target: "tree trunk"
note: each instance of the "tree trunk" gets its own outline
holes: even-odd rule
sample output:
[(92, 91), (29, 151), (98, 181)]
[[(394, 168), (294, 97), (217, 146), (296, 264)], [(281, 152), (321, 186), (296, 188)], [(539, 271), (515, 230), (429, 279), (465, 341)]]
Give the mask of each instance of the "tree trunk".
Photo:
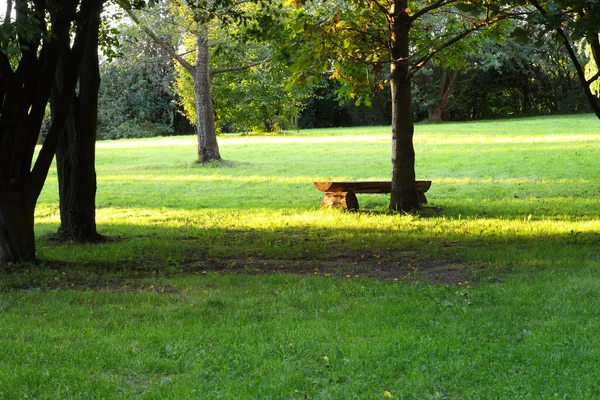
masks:
[(441, 105), (441, 103), (437, 104), (439, 105), (429, 107), (428, 110), (428, 117), (429, 121), (437, 122), (441, 122), (443, 119), (443, 109)]
[(198, 141), (198, 160), (203, 163), (215, 160), (221, 160), (216, 135), (211, 90), (211, 82), (209, 61), (210, 61), (208, 42), (208, 30), (206, 26), (200, 25), (196, 37), (196, 62), (193, 73), (195, 99), (197, 116), (197, 122), (196, 126)]
[(80, 71), (79, 88), (79, 93), (73, 101), (65, 130), (58, 145), (56, 154), (59, 190), (61, 224), (58, 231), (58, 236), (63, 240), (73, 240), (83, 242), (97, 241), (103, 238), (97, 233), (95, 217), (96, 176), (95, 167), (95, 147), (98, 112), (98, 94), (100, 83), (100, 77), (98, 63), (98, 30), (101, 15), (97, 14), (87, 24), (85, 29), (90, 29)]
[(434, 107), (430, 107), (428, 111), (429, 120), (433, 121), (440, 122), (444, 119), (444, 111), (446, 111), (454, 86), (454, 84), (458, 75), (458, 71), (453, 71), (450, 77), (450, 70), (444, 68), (442, 74), (440, 85), (439, 96), (440, 100), (438, 104)]
[(51, 9), (52, 17), (46, 21), (46, 15), (39, 14), (38, 23), (45, 24), (50, 22), (50, 30), (53, 34), (53, 39), (45, 42), (41, 48), (36, 46), (36, 41), (23, 42), (23, 56), (19, 61), (19, 66), (14, 73), (6, 56), (0, 56), (0, 108), (0, 263), (35, 261), (34, 209), (52, 162), (60, 136), (64, 130), (78, 79), (81, 59), (86, 41), (87, 30), (77, 30), (70, 51), (71, 57), (67, 66), (62, 85), (63, 90), (57, 102), (58, 108), (45, 140), (34, 162), (35, 144), (38, 138), (44, 111), (51, 94), (61, 53), (65, 48), (69, 50), (71, 22), (78, 15), (83, 22), (93, 9), (93, 0), (83, 0), (76, 14), (78, 2), (74, 0), (64, 0), (61, 7)]
[(530, 91), (529, 78), (526, 76), (522, 78), (521, 86), (523, 99), (522, 108), (522, 113), (525, 115), (529, 115), (531, 111), (530, 102)]
[(30, 201), (30, 196), (26, 194), (27, 192), (21, 188), (5, 187), (1, 187), (2, 195), (0, 198), (0, 264), (11, 262), (22, 262), (35, 261), (36, 257), (35, 247), (34, 224), (34, 214), (35, 204)]
[(415, 179), (415, 154), (413, 144), (413, 136), (414, 130), (411, 100), (411, 87), (408, 75), (409, 69), (408, 59), (410, 54), (409, 41), (409, 35), (411, 24), (410, 18), (406, 12), (408, 5), (406, 0), (400, 1), (396, 0), (390, 14), (391, 18), (390, 26), (391, 32), (391, 51), (392, 61), (390, 75), (390, 80), (392, 96), (392, 183), (390, 207), (391, 211), (400, 211), (409, 212), (418, 209), (419, 205)]

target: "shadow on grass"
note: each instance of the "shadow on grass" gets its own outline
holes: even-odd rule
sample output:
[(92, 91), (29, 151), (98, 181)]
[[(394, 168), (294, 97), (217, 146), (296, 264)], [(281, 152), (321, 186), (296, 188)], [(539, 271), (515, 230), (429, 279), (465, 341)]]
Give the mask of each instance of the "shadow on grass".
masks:
[(125, 236), (110, 236), (106, 242), (98, 244), (60, 243), (49, 234), (38, 239), (39, 264), (5, 268), (0, 287), (26, 289), (88, 288), (145, 287), (144, 281), (151, 278), (168, 278), (185, 275), (291, 273), (346, 279), (366, 277), (393, 282), (404, 281), (454, 285), (481, 282), (500, 282), (509, 273), (533, 274), (548, 269), (571, 271), (590, 263), (600, 264), (600, 231), (556, 233), (520, 231), (489, 233), (437, 229), (433, 226), (393, 231), (383, 228), (307, 227), (292, 227), (272, 229), (253, 229), (197, 228), (191, 229), (152, 227), (141, 229), (142, 234), (126, 236), (133, 229), (130, 224), (99, 226), (112, 232), (123, 232)]

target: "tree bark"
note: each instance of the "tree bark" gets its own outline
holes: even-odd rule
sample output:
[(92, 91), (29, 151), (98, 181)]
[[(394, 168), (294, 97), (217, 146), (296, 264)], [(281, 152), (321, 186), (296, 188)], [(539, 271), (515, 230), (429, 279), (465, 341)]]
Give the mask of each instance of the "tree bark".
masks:
[(390, 210), (395, 211), (411, 212), (419, 208), (418, 196), (415, 181), (415, 153), (413, 143), (414, 128), (411, 101), (411, 87), (409, 73), (410, 42), (409, 37), (411, 21), (407, 13), (408, 4), (406, 0), (396, 0), (389, 15), (391, 39), (391, 52), (392, 60), (390, 74), (390, 80), (392, 96), (392, 182)]
[(209, 63), (210, 59), (208, 41), (208, 29), (205, 25), (200, 25), (196, 34), (196, 63), (193, 70), (194, 89), (196, 109), (197, 116), (196, 125), (198, 141), (198, 160), (203, 163), (215, 160), (221, 160), (217, 141), (211, 92), (211, 76)]
[[(96, 231), (95, 208), (96, 183), (95, 160), (95, 147), (98, 113), (98, 93), (100, 85), (100, 76), (98, 62), (98, 30), (100, 23), (100, 10), (91, 17), (84, 29), (89, 29), (86, 46), (80, 70), (79, 87), (79, 93), (74, 99), (67, 122), (65, 130), (58, 145), (56, 154), (59, 190), (61, 224), (58, 231), (59, 238), (63, 240), (73, 240), (81, 242), (91, 242), (100, 240), (102, 236)], [(102, 0), (97, 3), (101, 7)]]
[[(89, 14), (93, 0), (83, 0), (80, 5), (76, 0), (64, 0), (60, 8), (51, 9), (52, 16), (48, 21), (44, 12), (33, 17), (17, 13), (17, 19), (36, 18), (41, 27), (49, 24), (53, 39), (41, 41), (35, 34), (29, 44), (23, 41), (27, 38), (22, 36), (21, 57), (18, 68), (13, 72), (7, 57), (0, 56), (0, 104), (1, 108), (0, 119), (0, 263), (35, 261), (34, 209), (52, 162), (60, 136), (64, 130), (78, 79), (87, 30), (78, 29), (71, 48), (69, 50), (71, 23), (79, 16), (81, 23)], [(62, 84), (63, 90), (57, 102), (57, 111), (45, 140), (34, 162), (35, 145), (38, 137), (45, 109), (55, 82), (58, 63), (61, 53), (66, 47), (71, 55)]]
[(2, 193), (0, 197), (0, 264), (11, 262), (24, 262), (35, 261), (36, 257), (35, 239), (34, 232), (34, 215), (35, 203), (31, 202), (26, 190), (21, 187), (16, 187), (0, 186)]
[(447, 109), (450, 97), (452, 93), (456, 79), (458, 75), (458, 71), (452, 71), (452, 75), (450, 77), (450, 70), (443, 68), (442, 75), (440, 85), (439, 96), (440, 100), (438, 104), (434, 107), (430, 107), (428, 111), (429, 120), (433, 121), (440, 122), (444, 119), (444, 112)]

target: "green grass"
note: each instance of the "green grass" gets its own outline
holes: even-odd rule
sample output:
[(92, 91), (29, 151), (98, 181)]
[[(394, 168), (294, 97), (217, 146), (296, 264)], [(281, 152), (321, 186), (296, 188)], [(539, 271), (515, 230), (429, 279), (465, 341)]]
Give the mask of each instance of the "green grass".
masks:
[[(417, 177), (432, 180), (428, 205), (420, 215), (393, 215), (386, 212), (389, 195), (360, 195), (360, 214), (318, 209), (322, 194), (312, 187), (313, 180), (390, 178), (390, 127), (302, 131), (273, 136), (233, 136), (220, 138), (221, 153), (233, 166), (204, 166), (193, 163), (195, 144), (192, 137), (98, 143), (98, 228), (112, 240), (98, 245), (59, 244), (50, 239), (58, 224), (56, 176), (51, 172), (36, 213), (39, 256), (44, 263), (0, 274), (0, 398), (297, 399), (383, 399), (387, 390), (395, 398), (595, 398), (600, 396), (600, 371), (595, 367), (600, 356), (600, 278), (600, 123), (591, 115), (416, 126)], [(427, 269), (439, 260), (451, 261), (461, 280), (433, 284)], [(310, 266), (304, 275), (254, 273), (254, 267), (262, 263)], [(388, 267), (385, 280), (370, 279), (364, 270), (380, 263)], [(325, 265), (340, 264), (326, 276)], [(212, 262), (226, 267), (209, 269)]]

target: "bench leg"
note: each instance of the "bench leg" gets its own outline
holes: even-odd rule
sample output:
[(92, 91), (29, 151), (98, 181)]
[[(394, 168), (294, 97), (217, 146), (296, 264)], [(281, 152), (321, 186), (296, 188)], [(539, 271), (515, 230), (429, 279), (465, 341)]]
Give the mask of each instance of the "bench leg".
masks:
[(423, 192), (419, 192), (417, 193), (418, 199), (418, 203), (421, 204), (427, 204), (427, 199), (424, 193)]
[(357, 211), (359, 207), (358, 201), (355, 194), (352, 192), (329, 192), (325, 194), (325, 195), (321, 203), (321, 208), (342, 208), (346, 210), (353, 211)]

